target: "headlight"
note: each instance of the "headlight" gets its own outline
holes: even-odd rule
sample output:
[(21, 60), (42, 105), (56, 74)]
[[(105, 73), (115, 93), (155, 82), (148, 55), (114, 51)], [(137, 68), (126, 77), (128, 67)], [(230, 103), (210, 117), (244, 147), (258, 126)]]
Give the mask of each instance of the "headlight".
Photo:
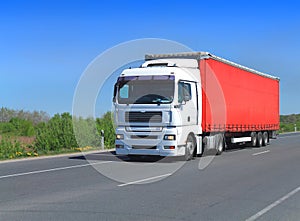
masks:
[(119, 140), (123, 140), (124, 139), (124, 135), (122, 134), (116, 134), (116, 139)]
[(176, 135), (164, 135), (164, 140), (176, 140)]

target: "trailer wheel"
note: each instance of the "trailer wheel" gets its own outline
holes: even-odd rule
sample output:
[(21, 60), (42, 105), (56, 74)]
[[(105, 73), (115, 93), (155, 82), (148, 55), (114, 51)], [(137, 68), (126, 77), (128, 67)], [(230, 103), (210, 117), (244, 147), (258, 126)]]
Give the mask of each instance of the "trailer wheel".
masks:
[(187, 139), (185, 153), (185, 160), (188, 161), (192, 159), (193, 157), (196, 146), (196, 143), (194, 138), (193, 135), (190, 134)]
[(254, 147), (257, 145), (257, 136), (256, 132), (251, 132), (251, 146)]
[(263, 136), (261, 132), (258, 132), (257, 135), (257, 145), (255, 146), (260, 147), (263, 145)]
[(220, 135), (222, 134), (218, 135), (217, 141), (217, 145), (216, 150), (216, 152), (217, 150), (216, 155), (221, 155), (224, 150), (224, 145), (225, 147), (224, 142), (224, 140), (222, 135)]
[(268, 133), (267, 132), (263, 132), (262, 136), (263, 138), (262, 142), (262, 146), (266, 146), (267, 145), (269, 140), (268, 137)]

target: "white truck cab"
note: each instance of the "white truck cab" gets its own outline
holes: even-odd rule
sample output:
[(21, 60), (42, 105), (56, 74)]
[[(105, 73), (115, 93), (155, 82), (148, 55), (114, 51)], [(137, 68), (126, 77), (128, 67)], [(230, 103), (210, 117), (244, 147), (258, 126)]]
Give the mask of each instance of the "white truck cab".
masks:
[(170, 156), (184, 156), (187, 160), (192, 158), (193, 155), (202, 153), (201, 104), (201, 83), (197, 59), (180, 59), (172, 58), (170, 59), (155, 59), (147, 60), (138, 68), (127, 69), (122, 72), (115, 85), (114, 96), (114, 116), (116, 127), (116, 139), (115, 146), (117, 155), (147, 155)]

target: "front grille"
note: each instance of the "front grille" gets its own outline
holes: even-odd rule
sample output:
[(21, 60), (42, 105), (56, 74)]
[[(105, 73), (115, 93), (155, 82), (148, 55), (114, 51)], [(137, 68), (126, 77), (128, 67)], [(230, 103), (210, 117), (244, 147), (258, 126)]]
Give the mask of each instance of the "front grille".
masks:
[(131, 147), (133, 148), (131, 149), (155, 149), (158, 147), (154, 146), (146, 146), (136, 145)]
[(154, 135), (133, 135), (132, 134), (131, 139), (157, 139), (158, 137)]
[(125, 121), (128, 122), (146, 123), (147, 122), (158, 123), (162, 122), (162, 112), (152, 112), (148, 111), (148, 112), (135, 111), (131, 111), (129, 112), (125, 112)]

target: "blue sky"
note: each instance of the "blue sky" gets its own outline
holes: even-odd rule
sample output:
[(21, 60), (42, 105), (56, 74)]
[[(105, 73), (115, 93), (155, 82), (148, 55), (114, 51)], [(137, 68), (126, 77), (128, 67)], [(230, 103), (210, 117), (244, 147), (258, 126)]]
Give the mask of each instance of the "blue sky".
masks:
[[(0, 11), (0, 106), (17, 109), (34, 110), (43, 110), (51, 114), (72, 111), (72, 104), (74, 92), (81, 75), (89, 63), (98, 55), (104, 51), (122, 42), (142, 38), (161, 38), (176, 41), (186, 45), (196, 51), (208, 51), (217, 55), (269, 74), (281, 77), (281, 114), (300, 113), (300, 105), (299, 87), (300, 83), (300, 5), (295, 1), (174, 1), (80, 1), (72, 0), (17, 1), (1, 1)], [(108, 100), (98, 101), (99, 115), (111, 107), (111, 89), (107, 88), (103, 92)]]

